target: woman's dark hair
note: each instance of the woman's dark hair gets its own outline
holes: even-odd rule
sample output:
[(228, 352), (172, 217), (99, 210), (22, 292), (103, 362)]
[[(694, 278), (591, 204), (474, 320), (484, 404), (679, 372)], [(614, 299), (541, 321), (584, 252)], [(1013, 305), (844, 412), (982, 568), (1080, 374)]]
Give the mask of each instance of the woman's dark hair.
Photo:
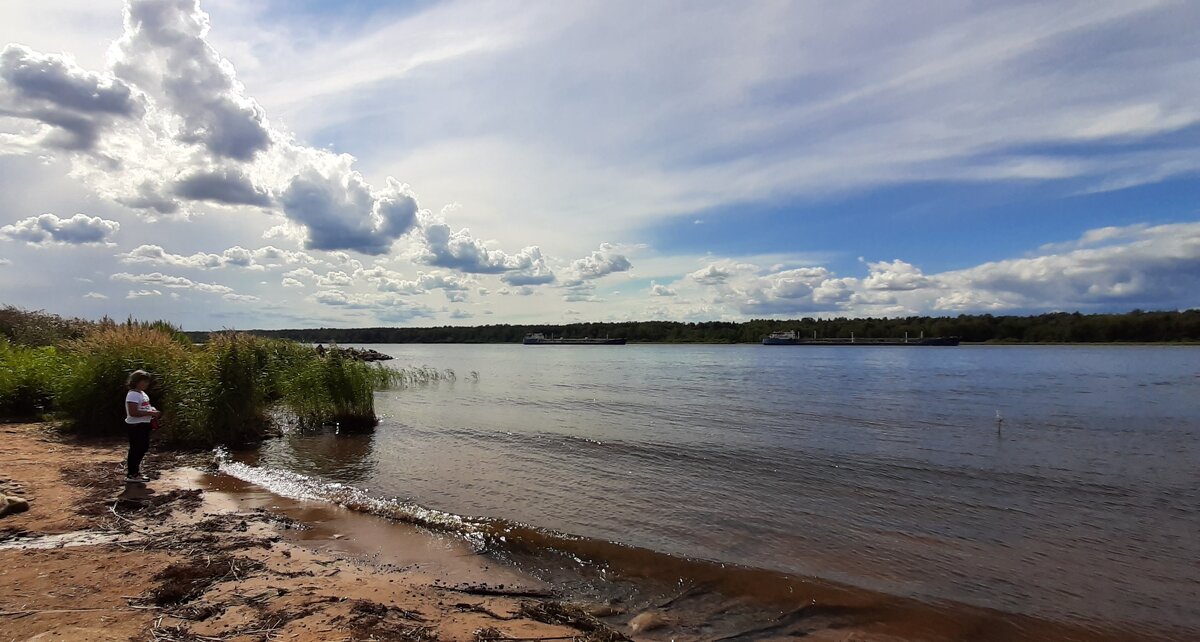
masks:
[(127, 387), (131, 390), (135, 389), (140, 382), (145, 381), (149, 381), (152, 379), (151, 374), (141, 369), (131, 372), (127, 381)]

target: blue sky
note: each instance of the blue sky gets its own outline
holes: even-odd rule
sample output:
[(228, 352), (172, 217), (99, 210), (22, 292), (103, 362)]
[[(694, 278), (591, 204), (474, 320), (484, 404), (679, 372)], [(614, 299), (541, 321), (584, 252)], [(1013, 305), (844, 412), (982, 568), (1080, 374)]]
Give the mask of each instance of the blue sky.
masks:
[(1167, 1), (982, 3), (554, 2), (238, 2), (234, 0), (51, 1), (0, 4), (0, 217), (0, 301), (69, 314), (164, 317), (190, 328), (780, 317), (1169, 309), (1200, 307), (1200, 106), (1199, 4)]

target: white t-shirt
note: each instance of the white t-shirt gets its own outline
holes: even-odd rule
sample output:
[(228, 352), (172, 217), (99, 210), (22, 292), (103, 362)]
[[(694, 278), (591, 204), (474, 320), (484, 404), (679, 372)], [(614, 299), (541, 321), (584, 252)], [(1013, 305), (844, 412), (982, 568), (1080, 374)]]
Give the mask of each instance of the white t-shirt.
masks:
[[(136, 403), (139, 411), (144, 412), (148, 412), (154, 410), (149, 397), (144, 391), (134, 390), (130, 390), (127, 395), (125, 400), (127, 404), (131, 402)], [(153, 418), (149, 416), (130, 416), (126, 404), (126, 412), (127, 416), (125, 422), (129, 424), (150, 423)]]

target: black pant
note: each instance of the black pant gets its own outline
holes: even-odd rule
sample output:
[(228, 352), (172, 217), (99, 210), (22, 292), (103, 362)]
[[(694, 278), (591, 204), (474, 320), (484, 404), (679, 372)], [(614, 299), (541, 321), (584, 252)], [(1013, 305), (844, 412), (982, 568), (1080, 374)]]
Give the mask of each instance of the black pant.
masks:
[(143, 458), (149, 449), (151, 428), (150, 423), (141, 423), (137, 424), (126, 424), (129, 436), (129, 451), (127, 461), (128, 476), (135, 477), (140, 474), (140, 465)]

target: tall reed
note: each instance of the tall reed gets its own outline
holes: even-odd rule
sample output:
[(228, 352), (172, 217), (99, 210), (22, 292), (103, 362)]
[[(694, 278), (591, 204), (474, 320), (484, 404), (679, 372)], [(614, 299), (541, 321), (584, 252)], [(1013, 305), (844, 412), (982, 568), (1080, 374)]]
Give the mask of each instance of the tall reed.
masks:
[(59, 378), (63, 375), (65, 360), (55, 347), (32, 347), (12, 344), (7, 338), (0, 337), (0, 417), (15, 418), (33, 417), (52, 407)]
[(127, 377), (131, 371), (141, 369), (150, 372), (153, 378), (148, 392), (154, 404), (165, 412), (164, 423), (170, 423), (178, 407), (177, 391), (181, 384), (189, 383), (187, 364), (190, 351), (162, 330), (138, 326), (113, 325), (96, 329), (79, 339), (66, 342), (62, 347), (68, 356), (68, 364), (60, 381), (57, 405), (75, 430), (89, 434), (111, 433), (122, 428)]
[(387, 381), (379, 375), (379, 369), (361, 362), (345, 358), (339, 351), (331, 350), (326, 355), (308, 359), (302, 363), (282, 371), (279, 381), (282, 406), (294, 416), (301, 426), (312, 426), (324, 424), (336, 424), (340, 429), (359, 430), (371, 428), (379, 422), (374, 412), (374, 389), (387, 386)]
[(212, 334), (205, 345), (196, 346), (177, 328), (164, 322), (114, 321), (105, 319), (78, 330), (83, 334), (51, 348), (20, 345), (0, 335), (0, 415), (34, 414), (43, 410), (55, 410), (71, 429), (84, 434), (122, 434), (124, 427), (126, 382), (129, 372), (140, 368), (153, 374), (149, 393), (155, 406), (163, 411), (161, 439), (190, 447), (256, 441), (271, 431), (271, 420), (282, 415), (306, 426), (336, 424), (340, 429), (357, 430), (375, 427), (374, 390), (454, 379), (453, 371), (425, 367), (397, 370), (352, 360), (335, 349), (323, 355), (305, 344), (232, 332)]

